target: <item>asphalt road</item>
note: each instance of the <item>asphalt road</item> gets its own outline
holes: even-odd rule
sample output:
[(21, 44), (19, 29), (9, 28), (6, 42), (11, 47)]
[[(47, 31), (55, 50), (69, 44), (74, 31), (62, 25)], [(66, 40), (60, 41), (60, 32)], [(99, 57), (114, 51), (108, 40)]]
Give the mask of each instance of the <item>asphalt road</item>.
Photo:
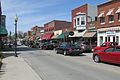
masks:
[(54, 50), (43, 50), (33, 49), (26, 47), (20, 47), (20, 51), (18, 52), (22, 53), (19, 55), (22, 56), (25, 60), (36, 72), (43, 80), (120, 80), (120, 66), (117, 66), (105, 63), (95, 63), (92, 59), (92, 54), (88, 53), (82, 54), (84, 55), (76, 56), (65, 56), (60, 54), (56, 54)]

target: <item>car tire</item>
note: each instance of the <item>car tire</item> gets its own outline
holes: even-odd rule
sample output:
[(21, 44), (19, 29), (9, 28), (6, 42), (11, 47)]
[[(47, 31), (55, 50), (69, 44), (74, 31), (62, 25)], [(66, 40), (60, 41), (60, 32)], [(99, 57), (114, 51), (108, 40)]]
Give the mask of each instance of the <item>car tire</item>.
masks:
[(95, 55), (94, 58), (94, 62), (99, 63), (100, 61), (100, 57), (97, 55)]
[(65, 57), (67, 55), (67, 51), (64, 51), (63, 54)]

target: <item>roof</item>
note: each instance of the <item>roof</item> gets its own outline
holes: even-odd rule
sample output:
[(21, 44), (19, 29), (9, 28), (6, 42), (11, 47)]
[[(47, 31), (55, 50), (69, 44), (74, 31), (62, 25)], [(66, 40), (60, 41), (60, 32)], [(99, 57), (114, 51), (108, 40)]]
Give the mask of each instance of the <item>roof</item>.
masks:
[(98, 7), (102, 6), (113, 3), (113, 2), (120, 1), (118, 0), (110, 0), (112, 1), (108, 1), (104, 3), (98, 5)]

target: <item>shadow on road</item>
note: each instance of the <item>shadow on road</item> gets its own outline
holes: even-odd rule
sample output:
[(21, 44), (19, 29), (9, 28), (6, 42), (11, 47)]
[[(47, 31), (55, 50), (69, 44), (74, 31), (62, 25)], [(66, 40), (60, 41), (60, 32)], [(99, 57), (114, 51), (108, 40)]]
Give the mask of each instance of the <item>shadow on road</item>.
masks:
[[(25, 46), (17, 46), (17, 51), (30, 51), (39, 50), (39, 48), (32, 48)], [(14, 51), (16, 49), (14, 48), (3, 48), (2, 51), (9, 52), (10, 51)]]
[(85, 54), (81, 54), (77, 55), (68, 55), (74, 57), (86, 56)]
[(102, 62), (102, 63), (114, 66), (120, 67), (120, 64), (115, 64), (106, 62)]
[[(9, 52), (4, 52), (3, 54), (4, 58), (10, 57), (11, 56), (15, 56), (15, 54), (16, 53), (12, 52), (7, 53)], [(17, 53), (18, 57), (20, 53)]]

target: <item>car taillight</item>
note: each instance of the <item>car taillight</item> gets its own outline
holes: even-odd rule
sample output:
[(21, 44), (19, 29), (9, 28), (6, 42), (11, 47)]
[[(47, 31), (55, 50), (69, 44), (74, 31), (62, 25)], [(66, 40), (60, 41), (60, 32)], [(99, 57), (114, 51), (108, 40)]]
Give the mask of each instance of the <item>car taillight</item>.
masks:
[(69, 47), (69, 51), (72, 51), (71, 47), (70, 49)]

